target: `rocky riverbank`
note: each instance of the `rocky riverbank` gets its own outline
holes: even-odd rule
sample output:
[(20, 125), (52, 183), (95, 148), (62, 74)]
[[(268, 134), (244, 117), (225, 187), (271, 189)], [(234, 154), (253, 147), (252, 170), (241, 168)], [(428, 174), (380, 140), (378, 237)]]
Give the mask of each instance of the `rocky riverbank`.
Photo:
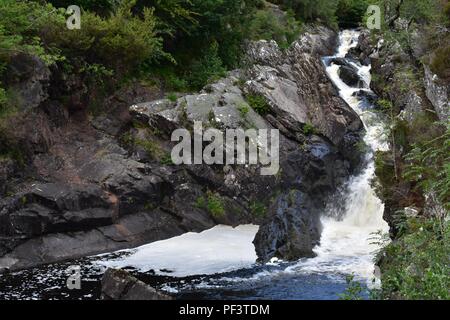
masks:
[[(359, 168), (362, 122), (354, 111), (340, 98), (336, 89), (327, 77), (321, 57), (333, 53), (338, 35), (326, 28), (312, 28), (284, 52), (274, 42), (261, 41), (249, 44), (246, 69), (232, 71), (228, 76), (207, 86), (199, 94), (179, 95), (177, 99), (156, 100), (162, 96), (158, 90), (136, 85), (117, 93), (106, 101), (111, 111), (97, 117), (88, 116), (85, 110), (58, 104), (49, 98), (56, 75), (44, 67), (27, 67), (20, 72), (20, 62), (10, 75), (16, 79), (18, 88), (34, 87), (35, 96), (27, 98), (24, 90), (24, 101), (32, 101), (25, 116), (17, 121), (14, 138), (22, 144), (26, 157), (22, 163), (3, 158), (0, 174), (0, 268), (13, 270), (131, 247), (175, 236), (190, 231), (198, 232), (219, 224), (236, 225), (244, 223), (255, 223), (261, 226), (254, 243), (261, 262), (276, 257), (292, 260), (313, 255), (312, 248), (319, 243), (321, 229), (319, 215), (329, 197)], [(229, 128), (276, 128), (280, 130), (280, 173), (275, 176), (260, 176), (258, 166), (173, 166), (168, 158), (171, 149), (170, 134), (176, 128), (192, 128), (193, 121), (202, 121), (205, 125), (223, 130)], [(250, 102), (256, 99), (263, 102), (266, 111), (258, 113)], [(211, 210), (210, 201), (219, 206), (221, 210)]]

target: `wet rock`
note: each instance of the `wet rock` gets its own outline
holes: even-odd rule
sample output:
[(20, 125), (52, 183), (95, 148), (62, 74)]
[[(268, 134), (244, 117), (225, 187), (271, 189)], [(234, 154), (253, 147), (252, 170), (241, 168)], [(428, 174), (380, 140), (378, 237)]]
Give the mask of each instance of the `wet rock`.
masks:
[(362, 64), (362, 65), (366, 66), (370, 65), (371, 61), (371, 56), (374, 52), (374, 48), (371, 41), (370, 36), (370, 32), (367, 30), (362, 30), (358, 39), (358, 43), (356, 47), (350, 49), (350, 51), (345, 58), (354, 59)]
[(319, 215), (308, 195), (297, 190), (292, 190), (278, 197), (275, 203), (269, 210), (269, 218), (270, 222), (261, 226), (254, 241), (256, 251), (260, 262), (267, 262), (274, 257), (293, 261), (303, 257), (314, 257), (313, 247), (319, 243), (321, 227), (320, 222)]
[(101, 283), (101, 299), (106, 300), (172, 300), (171, 297), (158, 291), (134, 277), (126, 271), (118, 269), (108, 269), (103, 276)]
[(88, 177), (91, 182), (96, 183), (100, 183), (117, 198), (118, 206), (118, 215), (121, 216), (134, 213), (147, 204), (151, 204), (153, 207), (157, 207), (162, 200), (165, 194), (169, 192), (170, 186), (160, 177), (151, 173), (149, 167), (142, 163), (131, 159), (126, 159), (118, 154), (110, 154), (99, 160), (94, 160), (84, 165), (81, 172), (82, 175)]
[(99, 226), (107, 225), (113, 223), (113, 213), (112, 206), (106, 193), (102, 189), (95, 185), (73, 186), (62, 184), (37, 184), (28, 191), (5, 200), (0, 203), (0, 220), (2, 224), (2, 228), (0, 228), (0, 237), (8, 236), (24, 240), (45, 234), (56, 232), (64, 232), (85, 230)]
[(328, 63), (331, 64), (335, 64), (341, 66), (346, 66), (350, 64), (346, 58), (340, 58), (336, 57), (328, 60)]
[(379, 106), (377, 106), (377, 102), (379, 99), (377, 95), (371, 91), (367, 90), (359, 90), (352, 95), (356, 97), (360, 100), (361, 104), (359, 105), (364, 109), (375, 109)]
[(356, 67), (349, 65), (344, 65), (339, 68), (339, 69), (338, 73), (343, 82), (347, 84), (348, 86), (353, 87), (357, 87), (359, 88), (364, 87), (364, 83), (361, 79), (358, 73), (358, 69)]
[(4, 158), (6, 159), (0, 159), (0, 197), (3, 197), (7, 191), (8, 187), (8, 180), (12, 178), (17, 170), (17, 167), (15, 163), (12, 159)]
[[(249, 46), (256, 46), (258, 50), (249, 49), (253, 52), (263, 52), (261, 58), (256, 57), (252, 59), (265, 64), (257, 64), (248, 70), (249, 79), (245, 84), (245, 88), (249, 93), (263, 96), (267, 101), (270, 107), (269, 114), (275, 118), (276, 122), (271, 123), (281, 130), (290, 132), (297, 137), (301, 134), (304, 124), (311, 124), (336, 145), (341, 145), (344, 141), (344, 136), (350, 131), (356, 132), (362, 129), (362, 123), (357, 115), (339, 96), (336, 90), (329, 80), (321, 60), (323, 52), (330, 54), (334, 51), (328, 49), (327, 41), (333, 42), (333, 33), (320, 33), (313, 35), (309, 33), (304, 34), (298, 41), (294, 42), (287, 52), (277, 54), (279, 58), (275, 59), (276, 50), (271, 47), (263, 51), (266, 42), (258, 42)], [(266, 59), (266, 51), (271, 51), (270, 59)]]

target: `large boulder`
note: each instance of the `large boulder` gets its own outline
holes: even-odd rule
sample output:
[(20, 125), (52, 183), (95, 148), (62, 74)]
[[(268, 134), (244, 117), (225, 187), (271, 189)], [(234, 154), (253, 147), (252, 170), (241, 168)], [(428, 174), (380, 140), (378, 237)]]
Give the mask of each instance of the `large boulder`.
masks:
[(364, 86), (364, 82), (361, 79), (358, 73), (358, 69), (355, 67), (351, 65), (342, 65), (344, 66), (340, 66), (338, 73), (340, 77), (344, 83), (351, 87), (356, 87), (360, 88)]
[(108, 269), (103, 276), (101, 283), (101, 299), (106, 300), (172, 300), (172, 297), (169, 296), (158, 291), (134, 277), (126, 271), (118, 269)]
[(296, 260), (302, 257), (314, 257), (313, 247), (319, 243), (321, 228), (319, 213), (314, 207), (312, 202), (308, 195), (298, 190), (290, 190), (292, 191), (280, 195), (273, 206), (269, 210), (269, 217), (268, 222), (262, 225), (259, 230), (254, 241), (256, 251), (260, 262), (267, 262), (274, 257), (289, 260)]

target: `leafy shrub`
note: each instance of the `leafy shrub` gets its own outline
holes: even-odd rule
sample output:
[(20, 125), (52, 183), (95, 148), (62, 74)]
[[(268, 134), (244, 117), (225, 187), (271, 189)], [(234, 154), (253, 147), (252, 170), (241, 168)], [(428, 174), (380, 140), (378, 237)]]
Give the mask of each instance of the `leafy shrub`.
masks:
[(7, 101), (7, 99), (6, 90), (4, 88), (0, 87), (0, 118), (3, 111), (3, 107), (4, 107)]
[(201, 59), (198, 60), (193, 63), (190, 73), (189, 81), (191, 86), (196, 89), (200, 89), (208, 83), (218, 79), (224, 76), (226, 71), (218, 54), (218, 50), (219, 48), (218, 43), (214, 41)]
[(450, 293), (448, 289), (450, 286), (450, 267), (448, 263), (448, 258), (450, 255), (450, 227), (447, 221), (443, 226), (442, 221), (419, 218), (412, 218), (406, 221), (406, 232), (402, 237), (392, 242), (383, 249), (383, 257), (381, 261), (382, 273), (382, 289), (381, 287), (380, 298), (420, 299), (439, 299), (446, 300), (450, 299)]
[(150, 139), (140, 139), (136, 138), (134, 141), (134, 144), (143, 148), (147, 154), (159, 160), (163, 158), (166, 155), (160, 146), (155, 142)]
[(267, 212), (267, 208), (266, 207), (263, 203), (255, 201), (250, 204), (250, 210), (251, 214), (255, 217), (259, 217), (261, 218), (265, 216)]
[(211, 192), (212, 191), (208, 190), (206, 196), (206, 198), (202, 197), (199, 197), (196, 202), (196, 206), (199, 208), (207, 210), (212, 216), (216, 217), (220, 217), (224, 215), (225, 214), (225, 210), (223, 201), (219, 194)]
[(369, 4), (367, 0), (340, 0), (338, 4), (337, 11), (336, 11), (338, 22), (340, 26), (345, 28), (358, 27), (360, 23), (361, 23), (366, 12)]
[(238, 106), (238, 110), (242, 118), (245, 118), (247, 115), (249, 111), (249, 105), (245, 103), (243, 103)]
[(81, 55), (88, 64), (101, 64), (116, 71), (120, 74), (125, 74), (132, 71), (143, 62), (149, 59), (158, 59), (164, 56), (162, 49), (162, 39), (157, 36), (157, 22), (153, 14), (154, 10), (149, 8), (143, 8), (142, 18), (133, 15), (131, 11), (136, 1), (132, 0), (126, 0), (120, 5), (115, 13), (107, 18), (103, 18), (89, 11), (82, 12), (82, 28), (78, 30), (68, 30), (59, 26), (52, 28), (48, 27), (46, 31), (42, 36), (45, 43), (61, 49), (70, 61), (76, 62)]
[(171, 102), (176, 102), (178, 98), (178, 96), (174, 93), (169, 93), (167, 97)]
[(291, 10), (287, 15), (286, 18), (282, 18), (278, 17), (268, 10), (257, 10), (249, 25), (249, 32), (248, 30), (249, 39), (256, 40), (275, 40), (281, 48), (286, 48), (297, 38), (300, 33), (300, 23), (296, 20)]
[(331, 27), (337, 28), (337, 23), (336, 12), (337, 8), (338, 0), (280, 0), (278, 1), (284, 9), (291, 9), (299, 20), (307, 22), (315, 22), (318, 20)]
[(23, 166), (25, 163), (26, 155), (24, 151), (23, 144), (18, 141), (11, 133), (11, 128), (0, 119), (0, 158), (6, 158), (10, 159), (15, 160), (18, 165)]
[(406, 157), (407, 164), (404, 173), (404, 178), (409, 181), (413, 181), (418, 182), (417, 186), (425, 193), (434, 192), (437, 196), (439, 201), (443, 204), (446, 209), (450, 211), (450, 159), (448, 151), (450, 148), (450, 124), (447, 124), (447, 131), (442, 135), (425, 142), (415, 144), (411, 152), (408, 153)]
[(269, 113), (270, 109), (270, 107), (265, 98), (261, 95), (254, 94), (250, 94), (246, 96), (246, 99), (249, 105), (259, 114), (263, 116)]
[(105, 16), (113, 12), (115, 8), (120, 4), (120, 0), (77, 0), (75, 4), (73, 0), (48, 0), (53, 6), (58, 7), (66, 8), (71, 5), (76, 4), (82, 9), (86, 11), (92, 11), (103, 16)]
[(172, 158), (170, 153), (165, 154), (161, 159), (160, 162), (162, 165), (173, 165), (173, 163)]
[(346, 278), (347, 287), (344, 293), (339, 295), (340, 300), (362, 300), (362, 296), (365, 288), (363, 286), (360, 282), (355, 280), (355, 277), (353, 273), (352, 275), (348, 275)]
[(305, 123), (302, 129), (304, 134), (307, 135), (311, 135), (316, 133), (317, 131), (315, 127), (311, 124), (310, 123), (306, 123), (306, 125)]

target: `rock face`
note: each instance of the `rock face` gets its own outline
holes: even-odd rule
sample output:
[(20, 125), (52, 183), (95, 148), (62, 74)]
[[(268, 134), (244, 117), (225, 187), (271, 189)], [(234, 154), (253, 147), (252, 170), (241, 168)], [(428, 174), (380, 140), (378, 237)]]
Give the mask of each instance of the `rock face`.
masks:
[(102, 279), (101, 299), (104, 300), (173, 300), (170, 296), (161, 293), (132, 276), (127, 271), (116, 269), (108, 269), (105, 273)]
[[(208, 85), (200, 93), (181, 96), (175, 101), (155, 99), (160, 96), (139, 88), (119, 93), (107, 100), (109, 114), (86, 121), (65, 121), (65, 113), (47, 112), (48, 102), (35, 112), (47, 119), (50, 133), (47, 148), (38, 151), (34, 149), (30, 152), (33, 172), (30, 180), (8, 186), (9, 195), (0, 200), (0, 269), (18, 269), (131, 247), (175, 236), (190, 231), (199, 232), (219, 224), (235, 225), (253, 223), (261, 226), (255, 242), (260, 261), (266, 261), (274, 257), (293, 259), (313, 256), (312, 249), (320, 239), (320, 214), (330, 196), (357, 169), (361, 159), (359, 148), (354, 147), (361, 141), (362, 122), (354, 111), (343, 101), (327, 76), (320, 57), (333, 54), (337, 37), (336, 33), (324, 28), (316, 28), (308, 31), (285, 52), (281, 51), (275, 42), (259, 41), (248, 45), (247, 69), (230, 72), (228, 76)], [(173, 165), (166, 159), (175, 144), (169, 140), (174, 129), (181, 128), (192, 130), (194, 121), (201, 121), (204, 128), (229, 129), (280, 129), (280, 172), (272, 176), (260, 176), (261, 165)], [(267, 111), (258, 113), (249, 103), (250, 97), (258, 97), (267, 103)], [(0, 172), (0, 183), (7, 178), (7, 169)], [(211, 202), (221, 210), (211, 210)]]
[(426, 90), (426, 94), (428, 98), (432, 104), (440, 120), (444, 122), (450, 120), (450, 87), (449, 83), (441, 83), (438, 77), (432, 73), (428, 66), (425, 66), (424, 69), (425, 74), (424, 81), (424, 85)]
[(12, 57), (11, 61), (8, 66), (6, 82), (15, 93), (17, 94), (21, 109), (28, 110), (38, 107), (40, 104), (48, 98), (47, 87), (50, 80), (50, 70), (41, 59), (35, 56), (22, 53), (18, 53)]

